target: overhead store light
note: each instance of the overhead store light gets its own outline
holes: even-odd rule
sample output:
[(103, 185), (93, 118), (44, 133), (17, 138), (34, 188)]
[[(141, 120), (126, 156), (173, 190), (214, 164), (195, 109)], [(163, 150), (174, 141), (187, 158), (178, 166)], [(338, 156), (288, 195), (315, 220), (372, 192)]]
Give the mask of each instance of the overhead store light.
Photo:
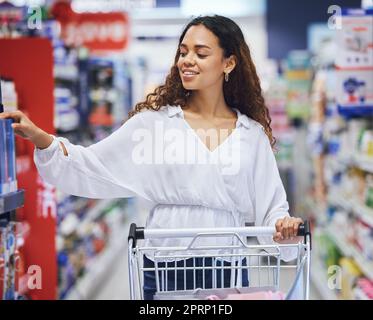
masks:
[(201, 1), (197, 0), (181, 0), (181, 10), (184, 15), (189, 16), (193, 15), (193, 16), (205, 14), (218, 14), (232, 17), (249, 16), (256, 16), (265, 14), (266, 6), (266, 0), (230, 0), (228, 6), (226, 0), (205, 0)]
[(124, 11), (128, 10), (131, 1), (127, 0), (73, 0), (71, 4), (72, 9), (77, 13), (90, 12), (90, 13)]
[(362, 0), (362, 8), (367, 9), (373, 9), (373, 0)]
[(266, 0), (231, 0), (228, 7), (226, 0), (179, 0), (181, 6), (157, 7), (157, 0), (152, 7), (152, 2), (147, 6), (131, 6), (131, 15), (134, 20), (169, 20), (188, 19), (193, 16), (208, 14), (218, 14), (233, 17), (264, 16), (266, 9)]
[[(6, 1), (16, 6), (25, 6), (29, 7), (40, 6), (44, 5), (47, 2), (44, 0), (8, 0)], [(0, 3), (5, 2), (5, 1), (0, 0)]]

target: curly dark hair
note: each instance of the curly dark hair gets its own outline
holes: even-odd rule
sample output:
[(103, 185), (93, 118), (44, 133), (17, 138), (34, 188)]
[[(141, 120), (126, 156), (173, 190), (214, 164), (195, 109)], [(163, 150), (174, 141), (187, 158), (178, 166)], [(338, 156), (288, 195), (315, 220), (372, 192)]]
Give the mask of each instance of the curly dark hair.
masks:
[(222, 16), (215, 15), (213, 16), (201, 16), (194, 19), (187, 24), (179, 39), (179, 43), (174, 62), (164, 84), (159, 86), (151, 93), (147, 95), (145, 101), (136, 104), (135, 109), (129, 112), (129, 118), (144, 109), (159, 110), (162, 106), (171, 105), (180, 105), (183, 109), (187, 104), (190, 92), (184, 88), (179, 73), (177, 65), (180, 54), (180, 45), (188, 29), (193, 26), (202, 25), (212, 32), (219, 39), (219, 44), (223, 50), (225, 59), (233, 55), (236, 57), (236, 66), (230, 74), (229, 82), (223, 82), (223, 89), (225, 100), (228, 106), (232, 108), (236, 108), (242, 113), (261, 124), (273, 148), (277, 140), (272, 136), (271, 120), (268, 109), (265, 104), (261, 89), (260, 82), (256, 69), (251, 57), (250, 49), (245, 41), (244, 36), (239, 26), (232, 20)]

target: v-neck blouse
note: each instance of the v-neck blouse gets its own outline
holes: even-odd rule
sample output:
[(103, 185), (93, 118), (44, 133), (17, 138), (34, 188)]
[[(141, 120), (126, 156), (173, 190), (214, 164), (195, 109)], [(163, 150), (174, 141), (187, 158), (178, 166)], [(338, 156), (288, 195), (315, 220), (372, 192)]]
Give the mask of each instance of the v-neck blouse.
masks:
[[(212, 151), (207, 148), (194, 130), (186, 125), (182, 108), (178, 106), (164, 106), (158, 111), (147, 110), (136, 114), (108, 137), (88, 147), (72, 144), (66, 138), (54, 137), (52, 144), (47, 148), (42, 150), (35, 148), (34, 161), (42, 178), (63, 192), (82, 197), (102, 199), (106, 198), (141, 197), (153, 203), (146, 225), (147, 228), (210, 228), (242, 226), (249, 223), (259, 226), (274, 226), (277, 220), (289, 215), (289, 207), (274, 155), (267, 137), (261, 125), (235, 109), (237, 115), (236, 128), (221, 144)], [(186, 246), (191, 239), (158, 239), (149, 241), (146, 245), (163, 246)], [(202, 239), (203, 245), (230, 245), (232, 240), (224, 238)], [(288, 248), (281, 248), (281, 256), (283, 260), (293, 259), (297, 252)], [(272, 237), (258, 237), (259, 242), (263, 244), (273, 244)], [(68, 157), (64, 154), (59, 142), (63, 142), (68, 152)]]

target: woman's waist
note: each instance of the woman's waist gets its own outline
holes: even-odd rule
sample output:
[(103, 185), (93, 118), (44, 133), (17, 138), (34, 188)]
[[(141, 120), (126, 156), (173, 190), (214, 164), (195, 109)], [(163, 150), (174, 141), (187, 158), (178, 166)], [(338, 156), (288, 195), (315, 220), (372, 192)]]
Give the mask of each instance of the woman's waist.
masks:
[(178, 228), (223, 227), (229, 227), (242, 225), (241, 214), (238, 212), (229, 208), (219, 208), (202, 205), (165, 204), (158, 204), (150, 212), (147, 223), (147, 228)]

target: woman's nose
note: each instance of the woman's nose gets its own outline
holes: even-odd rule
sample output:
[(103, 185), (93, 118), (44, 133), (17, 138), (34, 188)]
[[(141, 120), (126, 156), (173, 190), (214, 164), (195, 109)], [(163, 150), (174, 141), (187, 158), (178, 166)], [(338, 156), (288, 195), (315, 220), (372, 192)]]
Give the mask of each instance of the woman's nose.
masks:
[(184, 59), (184, 64), (189, 65), (194, 65), (195, 63), (193, 56), (190, 54), (189, 54), (185, 56)]

